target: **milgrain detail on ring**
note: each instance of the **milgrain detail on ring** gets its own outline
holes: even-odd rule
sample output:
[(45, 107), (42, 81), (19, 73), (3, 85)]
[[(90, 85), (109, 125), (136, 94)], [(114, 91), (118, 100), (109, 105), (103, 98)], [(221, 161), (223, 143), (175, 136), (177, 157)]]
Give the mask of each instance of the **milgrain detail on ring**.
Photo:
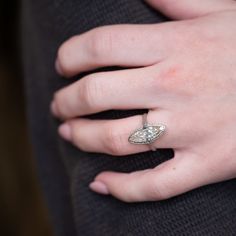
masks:
[(162, 124), (158, 124), (154, 125), (145, 123), (142, 128), (140, 128), (136, 130), (132, 133), (128, 139), (128, 141), (132, 144), (150, 144), (154, 142), (156, 140), (162, 135), (163, 135), (166, 129), (166, 126)]

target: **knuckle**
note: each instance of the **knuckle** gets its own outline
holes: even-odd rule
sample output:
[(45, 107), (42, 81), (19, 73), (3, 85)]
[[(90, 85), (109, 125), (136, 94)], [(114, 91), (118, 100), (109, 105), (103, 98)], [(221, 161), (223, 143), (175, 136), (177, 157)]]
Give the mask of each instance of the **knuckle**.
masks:
[(94, 75), (90, 75), (88, 76), (82, 80), (81, 81), (81, 88), (79, 92), (78, 93), (79, 98), (82, 102), (86, 108), (86, 110), (89, 109), (96, 107), (97, 109), (98, 104), (97, 102), (100, 90), (99, 89), (99, 84), (98, 84), (95, 76)]
[(111, 126), (107, 127), (105, 137), (105, 144), (104, 142), (105, 149), (108, 153), (112, 155), (116, 155), (118, 156), (123, 154), (125, 149), (124, 148), (124, 141), (122, 135), (116, 130), (115, 126)]
[(107, 27), (101, 27), (91, 31), (91, 33), (90, 37), (88, 41), (88, 50), (90, 54), (93, 58), (98, 59), (99, 57), (100, 61), (104, 56), (108, 56), (112, 51), (112, 50), (114, 43), (114, 36), (111, 30)]

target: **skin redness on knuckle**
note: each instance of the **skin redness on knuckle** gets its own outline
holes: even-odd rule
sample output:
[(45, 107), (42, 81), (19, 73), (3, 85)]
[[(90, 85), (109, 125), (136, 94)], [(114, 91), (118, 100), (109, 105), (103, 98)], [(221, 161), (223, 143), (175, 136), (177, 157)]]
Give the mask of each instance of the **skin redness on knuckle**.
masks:
[(154, 89), (164, 91), (173, 93), (178, 92), (179, 89), (183, 87), (183, 69), (181, 65), (173, 64), (169, 64), (171, 65), (165, 65), (158, 73), (156, 77), (156, 78), (153, 79), (153, 83), (152, 86)]

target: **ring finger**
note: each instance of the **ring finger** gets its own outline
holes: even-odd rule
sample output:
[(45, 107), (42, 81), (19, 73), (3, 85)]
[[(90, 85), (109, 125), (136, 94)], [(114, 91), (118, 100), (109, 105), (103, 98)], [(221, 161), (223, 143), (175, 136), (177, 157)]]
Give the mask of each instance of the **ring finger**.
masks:
[[(167, 128), (163, 135), (157, 140), (150, 145), (137, 145), (129, 143), (128, 139), (131, 133), (138, 128), (142, 127), (142, 116), (138, 115), (127, 118), (112, 120), (93, 120), (80, 118), (68, 121), (61, 126), (60, 125), (59, 131), (60, 135), (66, 140), (71, 142), (80, 149), (84, 151), (103, 153), (119, 156), (143, 152), (151, 150), (151, 146), (157, 148), (180, 148), (186, 138), (187, 133), (180, 129), (184, 129), (184, 126), (177, 129), (175, 128), (177, 124), (174, 122), (178, 119), (174, 119), (170, 112), (163, 110), (156, 111), (150, 111), (148, 114), (148, 123), (155, 124), (159, 123), (164, 124)], [(185, 135), (180, 137), (180, 133)]]

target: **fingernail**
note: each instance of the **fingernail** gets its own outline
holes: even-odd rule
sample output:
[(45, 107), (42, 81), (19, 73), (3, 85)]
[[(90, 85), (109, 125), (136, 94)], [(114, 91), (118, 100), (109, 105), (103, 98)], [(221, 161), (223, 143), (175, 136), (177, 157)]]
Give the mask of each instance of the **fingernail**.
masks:
[(61, 137), (68, 141), (71, 141), (71, 128), (69, 124), (66, 123), (62, 124), (59, 128), (59, 133)]
[(52, 114), (56, 116), (58, 115), (58, 112), (57, 107), (55, 102), (54, 100), (51, 104), (51, 106), (50, 106)]
[(91, 183), (90, 183), (89, 187), (91, 190), (96, 192), (100, 194), (106, 195), (110, 194), (109, 193), (107, 186), (103, 183), (99, 181), (95, 181)]
[(63, 74), (62, 71), (58, 58), (57, 58), (55, 63), (55, 67), (58, 74), (61, 75)]

